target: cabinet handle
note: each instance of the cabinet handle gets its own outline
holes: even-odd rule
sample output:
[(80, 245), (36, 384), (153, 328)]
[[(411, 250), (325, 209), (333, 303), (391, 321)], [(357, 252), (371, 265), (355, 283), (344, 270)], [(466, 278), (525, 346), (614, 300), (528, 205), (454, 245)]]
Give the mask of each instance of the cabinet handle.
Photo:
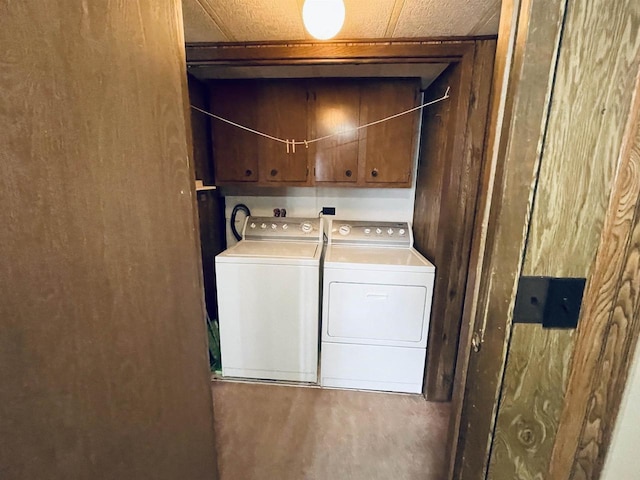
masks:
[(352, 171), (350, 170), (346, 170), (345, 173), (346, 177), (351, 177), (352, 175)]
[(248, 177), (250, 177), (252, 174), (253, 173), (252, 170), (248, 169), (245, 172), (245, 176)]
[(276, 176), (278, 174), (278, 170), (277, 169), (273, 169), (270, 171), (270, 175), (272, 176)]
[(377, 169), (373, 169), (371, 172), (371, 176), (373, 177), (377, 177), (378, 175), (378, 171)]

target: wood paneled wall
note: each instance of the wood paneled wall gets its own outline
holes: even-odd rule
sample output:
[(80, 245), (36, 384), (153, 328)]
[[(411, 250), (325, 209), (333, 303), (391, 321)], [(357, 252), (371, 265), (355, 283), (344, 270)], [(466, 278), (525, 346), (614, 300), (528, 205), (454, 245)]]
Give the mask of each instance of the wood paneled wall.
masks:
[(0, 195), (0, 360), (0, 477), (8, 479), (145, 479), (164, 480), (216, 478), (212, 411), (194, 207), (193, 174), (187, 146), (186, 78), (180, 2), (46, 2), (4, 2), (0, 8)]
[(413, 224), (416, 248), (433, 261), (437, 268), (434, 298), (431, 317), (424, 390), (428, 400), (448, 401), (451, 397), (469, 261), (473, 225), (482, 165), (488, 106), (496, 42), (492, 40), (476, 41), (474, 50), (459, 62), (453, 63), (443, 73), (425, 92), (425, 101), (441, 97), (449, 86), (451, 99), (424, 109)]
[[(549, 478), (595, 479), (600, 477), (615, 423), (631, 420), (627, 428), (637, 428), (636, 418), (616, 418), (624, 390), (634, 385), (625, 385), (640, 331), (640, 68), (637, 77), (633, 106), (629, 116), (623, 148), (599, 248), (582, 311), (578, 330), (572, 368), (549, 471)], [(628, 472), (634, 471), (632, 459), (628, 459), (630, 466)]]
[[(200, 240), (206, 307), (210, 318), (217, 318), (217, 297), (214, 261), (215, 256), (226, 248), (224, 206), (224, 200), (216, 190), (202, 190), (197, 193), (197, 209), (199, 224)], [(192, 146), (196, 179), (202, 180), (205, 186), (215, 185), (215, 170), (212, 155), (212, 145), (210, 122), (210, 117), (191, 108)], [(204, 110), (209, 112), (209, 90), (207, 84), (188, 74), (189, 103)]]
[[(202, 180), (204, 184), (210, 186), (215, 185), (214, 165), (212, 159), (212, 151), (210, 129), (210, 117), (202, 113), (190, 108), (190, 115), (192, 135), (192, 143), (195, 174), (196, 179)], [(209, 93), (207, 85), (203, 82), (189, 74), (188, 77), (188, 91), (190, 104), (209, 112)]]
[[(603, 0), (590, 2), (568, 2), (553, 90), (553, 97), (544, 139), (542, 158), (522, 275), (564, 277), (589, 277), (597, 250), (611, 190), (612, 179), (617, 169), (621, 143), (626, 123), (640, 57), (640, 4), (631, 0), (612, 3)], [(572, 330), (543, 329), (538, 325), (515, 324), (513, 330), (501, 398), (489, 475), (491, 479), (515, 478), (520, 479), (546, 478), (558, 424), (565, 400), (565, 386), (569, 374), (574, 335)]]

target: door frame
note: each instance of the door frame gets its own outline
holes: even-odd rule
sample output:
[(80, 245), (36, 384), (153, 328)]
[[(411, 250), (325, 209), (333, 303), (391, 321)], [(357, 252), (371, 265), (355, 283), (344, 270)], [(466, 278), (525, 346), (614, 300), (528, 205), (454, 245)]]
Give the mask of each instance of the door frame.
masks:
[[(464, 73), (457, 86), (457, 91), (464, 93), (456, 98), (454, 91), (451, 96), (456, 102), (456, 135), (464, 136), (470, 104), (475, 104), (476, 100), (462, 96), (470, 97), (473, 79), (472, 74), (476, 52), (477, 40), (495, 40), (496, 36), (477, 36), (463, 38), (405, 39), (360, 41), (341, 41), (321, 43), (297, 42), (227, 43), (194, 43), (185, 45), (188, 68), (196, 68), (200, 66), (276, 66), (346, 64), (440, 63), (458, 63)], [(452, 416), (449, 436), (447, 444), (447, 454), (454, 451), (457, 437), (453, 432), (460, 426), (460, 419)], [(457, 358), (468, 358), (472, 345), (459, 341)], [(468, 272), (476, 272), (480, 261), (480, 251), (475, 251), (470, 258)], [(454, 147), (458, 155), (463, 155), (463, 149), (467, 147), (462, 143)], [(461, 383), (457, 367), (454, 383)], [(480, 167), (481, 171), (486, 170), (484, 156)], [(478, 191), (478, 199), (484, 192)], [(496, 63), (500, 65), (500, 59), (496, 59)], [(486, 185), (479, 182), (481, 188)]]
[[(488, 93), (490, 81), (474, 77), (476, 69), (487, 68), (481, 61), (491, 54), (490, 69), (493, 63), (494, 36), (483, 37), (395, 40), (391, 42), (387, 40), (317, 43), (300, 42), (284, 43), (275, 42), (257, 43), (187, 44), (187, 63), (190, 69), (215, 66), (227, 67), (268, 66), (374, 64), (378, 65), (443, 63), (456, 64), (461, 73), (459, 79), (451, 85), (451, 100), (452, 104), (451, 128), (454, 133), (447, 156), (467, 163), (459, 167), (464, 170), (471, 166), (471, 172), (481, 169), (481, 154), (483, 143), (486, 112), (478, 106), (484, 100), (478, 97), (484, 90)], [(463, 203), (455, 206), (465, 212), (463, 231), (470, 235), (473, 227), (475, 204), (477, 200), (478, 179), (473, 179), (476, 185), (460, 186), (460, 195), (466, 197)], [(443, 400), (450, 394), (441, 392), (446, 389), (435, 386), (429, 391), (425, 380), (425, 392), (429, 399)], [(457, 352), (457, 341), (449, 344), (448, 358), (455, 360)], [(453, 289), (464, 294), (464, 284)], [(439, 357), (435, 363), (430, 363), (435, 367), (436, 363), (448, 361)], [(454, 136), (465, 141), (453, 141)], [(451, 329), (447, 327), (446, 332), (451, 336)], [(481, 122), (482, 132), (477, 131)]]
[[(452, 409), (459, 424), (453, 426), (449, 436), (455, 435), (448, 479), (486, 479), (507, 357), (517, 285), (521, 274), (553, 87), (553, 83), (567, 5), (566, 0), (552, 0), (542, 9), (533, 9), (534, 0), (503, 0), (503, 4), (494, 78), (494, 93), (486, 154), (490, 155), (481, 190), (485, 196), (481, 201), (472, 254), (478, 269), (469, 275), (461, 338), (460, 356)], [(575, 477), (597, 479), (602, 470), (640, 331), (640, 290), (631, 286), (640, 280), (637, 270), (640, 229), (640, 132), (640, 71), (617, 169), (594, 269), (590, 275), (582, 307), (567, 392), (549, 467), (549, 478), (561, 480)], [(527, 150), (526, 132), (537, 126), (540, 137), (533, 150)], [(480, 376), (466, 377), (475, 361), (473, 373), (483, 372), (482, 382), (475, 382)], [(487, 359), (479, 362), (473, 348), (466, 347), (473, 344)], [(527, 113), (525, 120), (518, 119), (519, 110)], [(540, 117), (537, 124), (530, 123), (536, 115)], [(485, 383), (491, 375), (489, 389)], [(484, 397), (477, 393), (484, 389)]]
[[(534, 0), (503, 0), (496, 55), (487, 139), (485, 149), (486, 160), (478, 206), (471, 256), (475, 269), (469, 272), (463, 316), (463, 323), (452, 403), (452, 416), (455, 422), (449, 433), (449, 444), (454, 448), (450, 456), (449, 479), (485, 479), (487, 472), (510, 339), (512, 317), (518, 282), (521, 274), (540, 163), (544, 134), (551, 101), (553, 78), (559, 50), (561, 26), (564, 21), (564, 0), (554, 0), (545, 11), (533, 10)], [(534, 21), (536, 28), (529, 28)]]

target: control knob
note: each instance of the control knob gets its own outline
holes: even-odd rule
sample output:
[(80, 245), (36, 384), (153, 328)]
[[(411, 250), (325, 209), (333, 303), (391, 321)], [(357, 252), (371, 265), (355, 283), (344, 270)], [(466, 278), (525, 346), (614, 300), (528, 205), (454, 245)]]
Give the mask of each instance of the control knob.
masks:
[(375, 231), (377, 235), (378, 235), (382, 234), (382, 230), (380, 228), (376, 228), (376, 231)]
[(371, 229), (369, 228), (365, 228), (364, 231), (364, 233), (368, 235), (369, 234), (371, 233)]
[(256, 228), (256, 224), (255, 223), (251, 223), (250, 226), (251, 229), (255, 229)]
[(263, 222), (260, 226), (261, 229), (266, 229), (267, 227), (268, 226), (264, 223)]
[(274, 222), (271, 226), (271, 229), (274, 230), (278, 227), (277, 226)]
[(310, 233), (312, 230), (313, 229), (311, 224), (307, 222), (305, 222), (301, 224), (301, 229), (303, 233)]
[(282, 227), (283, 230), (287, 230), (288, 228), (288, 224), (283, 224)]
[(406, 232), (405, 231), (404, 229), (400, 229), (399, 231), (399, 235), (404, 236)]
[(348, 236), (351, 231), (351, 226), (349, 225), (343, 225), (339, 227), (339, 234), (343, 236)]

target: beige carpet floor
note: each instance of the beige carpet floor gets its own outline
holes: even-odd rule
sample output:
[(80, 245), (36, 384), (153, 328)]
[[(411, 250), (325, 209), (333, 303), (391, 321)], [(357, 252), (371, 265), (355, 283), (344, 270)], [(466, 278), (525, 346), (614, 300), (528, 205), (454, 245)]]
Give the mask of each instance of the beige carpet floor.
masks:
[(222, 480), (297, 480), (301, 479), (328, 480), (357, 479), (442, 480), (445, 462), (444, 454), (450, 404), (426, 402), (422, 396), (321, 389), (265, 384), (238, 383), (215, 380), (212, 385), (219, 470)]

